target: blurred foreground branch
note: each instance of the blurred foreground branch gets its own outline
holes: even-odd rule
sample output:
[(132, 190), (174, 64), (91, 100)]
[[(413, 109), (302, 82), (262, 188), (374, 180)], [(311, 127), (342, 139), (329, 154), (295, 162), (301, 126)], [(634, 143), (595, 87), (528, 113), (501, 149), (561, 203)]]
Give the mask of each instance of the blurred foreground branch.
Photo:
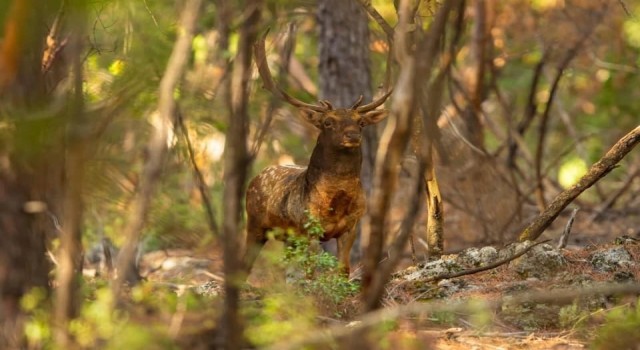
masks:
[[(458, 302), (447, 301), (427, 303), (415, 302), (392, 308), (378, 310), (367, 314), (352, 323), (350, 327), (339, 326), (331, 327), (327, 332), (320, 332), (316, 330), (293, 341), (290, 340), (272, 345), (268, 350), (282, 350), (308, 348), (321, 345), (334, 344), (336, 340), (345, 339), (375, 325), (388, 321), (396, 320), (405, 316), (427, 313), (461, 313), (479, 309), (479, 301), (475, 300), (457, 301)], [(560, 289), (551, 291), (547, 290), (536, 292), (525, 292), (507, 296), (494, 300), (483, 301), (480, 307), (486, 310), (498, 310), (505, 304), (512, 306), (528, 303), (540, 303), (561, 305), (572, 304), (576, 299), (604, 295), (630, 295), (640, 293), (640, 283), (632, 284), (610, 284), (599, 286), (592, 286), (582, 289)]]
[(179, 35), (175, 43), (164, 74), (160, 83), (157, 110), (149, 117), (152, 128), (147, 149), (147, 155), (140, 181), (140, 187), (135, 195), (124, 232), (126, 241), (118, 258), (117, 267), (117, 280), (112, 284), (114, 300), (117, 300), (124, 282), (130, 281), (137, 276), (133, 263), (137, 245), (151, 204), (152, 196), (161, 173), (161, 169), (167, 152), (167, 145), (169, 134), (176, 108), (176, 103), (174, 99), (174, 91), (183, 75), (190, 53), (193, 35), (201, 4), (201, 0), (188, 0), (185, 5), (181, 19), (182, 30), (178, 30)]

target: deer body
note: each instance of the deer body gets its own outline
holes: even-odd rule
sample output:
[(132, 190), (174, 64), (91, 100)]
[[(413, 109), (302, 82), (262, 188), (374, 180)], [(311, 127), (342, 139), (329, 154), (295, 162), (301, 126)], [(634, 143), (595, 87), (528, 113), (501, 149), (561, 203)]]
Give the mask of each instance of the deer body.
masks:
[(371, 103), (361, 106), (362, 97), (349, 109), (336, 109), (327, 101), (320, 101), (319, 105), (304, 103), (292, 97), (276, 86), (272, 80), (265, 57), (263, 39), (256, 44), (255, 51), (258, 69), (266, 88), (298, 108), (305, 119), (320, 130), (316, 145), (312, 153), (308, 167), (290, 166), (274, 166), (266, 168), (249, 183), (246, 196), (247, 225), (246, 251), (244, 260), (245, 268), (250, 271), (255, 259), (267, 239), (267, 232), (276, 228), (292, 229), (299, 234), (306, 234), (304, 226), (308, 221), (308, 215), (318, 219), (324, 232), (319, 240), (326, 241), (333, 238), (337, 239), (337, 248), (338, 258), (344, 272), (349, 273), (350, 250), (356, 237), (355, 226), (365, 211), (365, 199), (360, 180), (362, 156), (361, 150), (362, 128), (377, 123), (386, 117), (386, 111), (377, 109), (390, 95), (391, 91)]

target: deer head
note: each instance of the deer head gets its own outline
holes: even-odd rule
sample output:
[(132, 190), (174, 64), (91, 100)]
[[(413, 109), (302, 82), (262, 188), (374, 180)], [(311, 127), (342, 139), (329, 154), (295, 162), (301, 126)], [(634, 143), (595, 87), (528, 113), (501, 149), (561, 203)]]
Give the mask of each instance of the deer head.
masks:
[(341, 108), (337, 109), (327, 100), (319, 101), (319, 104), (308, 104), (297, 99), (288, 94), (274, 82), (266, 60), (265, 47), (265, 35), (255, 43), (254, 49), (257, 66), (265, 88), (271, 92), (299, 109), (303, 118), (320, 130), (319, 140), (326, 144), (344, 148), (351, 148), (360, 147), (362, 130), (366, 126), (378, 123), (387, 116), (387, 110), (375, 110), (391, 95), (392, 89), (369, 104), (362, 105), (363, 95), (349, 108)]

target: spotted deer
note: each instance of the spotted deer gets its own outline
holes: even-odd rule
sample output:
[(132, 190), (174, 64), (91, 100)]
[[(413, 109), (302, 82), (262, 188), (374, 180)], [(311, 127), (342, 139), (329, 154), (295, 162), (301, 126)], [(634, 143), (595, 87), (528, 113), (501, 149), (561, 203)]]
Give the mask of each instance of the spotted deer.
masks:
[(349, 108), (335, 108), (325, 99), (317, 104), (307, 104), (292, 97), (273, 82), (265, 57), (264, 39), (258, 41), (254, 48), (259, 72), (265, 88), (299, 109), (302, 118), (317, 128), (320, 132), (307, 167), (297, 166), (272, 166), (265, 169), (249, 182), (246, 197), (247, 223), (246, 251), (244, 261), (245, 267), (249, 273), (256, 258), (267, 239), (267, 232), (276, 228), (292, 229), (299, 234), (306, 234), (304, 226), (310, 215), (318, 220), (324, 232), (319, 240), (337, 239), (337, 254), (342, 271), (348, 275), (350, 271), (350, 252), (356, 237), (355, 227), (365, 210), (365, 200), (360, 179), (362, 156), (361, 145), (363, 128), (378, 123), (386, 117), (387, 111), (377, 108), (390, 96), (390, 91), (371, 103), (362, 105), (362, 96)]

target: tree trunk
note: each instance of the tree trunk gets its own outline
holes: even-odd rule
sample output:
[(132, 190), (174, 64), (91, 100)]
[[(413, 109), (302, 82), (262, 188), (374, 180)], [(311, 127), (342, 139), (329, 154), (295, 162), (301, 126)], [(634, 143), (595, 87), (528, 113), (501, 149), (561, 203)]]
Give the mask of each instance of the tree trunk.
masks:
[(4, 23), (3, 39), (0, 43), (0, 103), (4, 112), (13, 112), (16, 118), (3, 118), (2, 122), (10, 124), (13, 129), (10, 133), (2, 132), (0, 149), (0, 348), (24, 348), (22, 327), (25, 317), (20, 308), (20, 299), (33, 288), (48, 289), (48, 274), (51, 267), (46, 259), (46, 237), (55, 230), (50, 217), (58, 214), (59, 193), (62, 187), (60, 159), (61, 149), (59, 143), (60, 129), (57, 118), (45, 127), (36, 121), (26, 121), (19, 118), (21, 112), (42, 112), (39, 107), (47, 105), (43, 75), (40, 70), (43, 51), (42, 42), (46, 32), (44, 16), (47, 3), (36, 1), (15, 1), (11, 4)]
[[(371, 88), (371, 78), (369, 58), (369, 38), (368, 17), (361, 5), (355, 0), (319, 0), (317, 17), (319, 28), (319, 64), (320, 98), (328, 100), (338, 108), (348, 108), (362, 95), (365, 101), (370, 101), (372, 97)], [(371, 190), (375, 155), (378, 145), (377, 127), (372, 126), (365, 129), (363, 133), (363, 160), (361, 176), (364, 189), (368, 196)], [(353, 258), (359, 258), (361, 254), (360, 245), (356, 242)]]
[(248, 111), (248, 84), (251, 75), (252, 55), (252, 46), (256, 39), (261, 15), (262, 0), (249, 0), (244, 3), (246, 19), (241, 25), (237, 53), (231, 78), (229, 109), (229, 127), (225, 144), (224, 173), (224, 195), (225, 201), (223, 212), (223, 232), (225, 287), (225, 300), (220, 338), (223, 348), (231, 350), (244, 348), (243, 333), (243, 328), (239, 312), (239, 304), (240, 284), (243, 280), (240, 257), (240, 241), (242, 237), (242, 227), (241, 220), (244, 212), (243, 203), (245, 186), (250, 159), (247, 144), (249, 116)]

